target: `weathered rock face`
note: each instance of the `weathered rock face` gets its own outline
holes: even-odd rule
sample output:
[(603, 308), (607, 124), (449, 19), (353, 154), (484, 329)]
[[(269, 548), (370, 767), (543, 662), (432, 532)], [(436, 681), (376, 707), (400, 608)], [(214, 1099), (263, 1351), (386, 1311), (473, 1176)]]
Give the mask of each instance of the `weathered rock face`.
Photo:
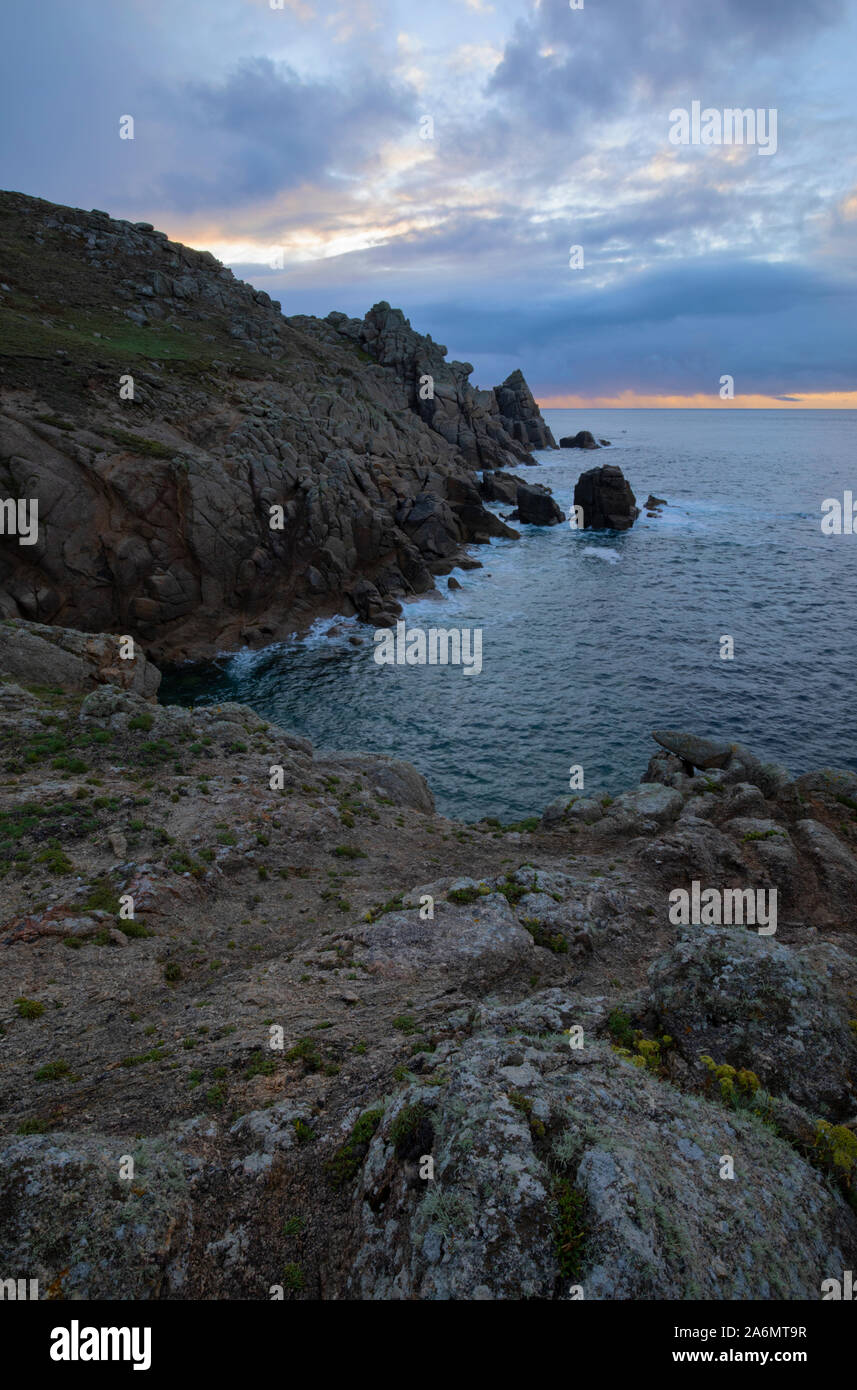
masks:
[(8, 619), (0, 622), (0, 674), (26, 686), (61, 687), (66, 690), (87, 692), (101, 685), (109, 684), (145, 697), (155, 697), (161, 680), (161, 673), (138, 649), (125, 660), (120, 656), (120, 635), (93, 634)]
[(690, 928), (669, 953), (650, 966), (651, 999), (663, 1031), (672, 1036), (681, 1055), (693, 1066), (698, 1066), (700, 1054), (708, 1054), (719, 1064), (751, 1068), (768, 1091), (791, 1099), (812, 1112), (849, 1120), (855, 1105), (853, 1077), (857, 1075), (857, 1037), (849, 1027), (849, 1008), (845, 989), (836, 994), (818, 968), (820, 962), (739, 927), (698, 927)]
[(480, 493), (484, 500), (491, 502), (499, 502), (515, 507), (517, 500), (517, 491), (519, 486), (525, 486), (523, 479), (501, 470), (486, 470), (482, 475), (480, 482)]
[(501, 424), (511, 436), (531, 448), (553, 448), (557, 447), (552, 433), (542, 418), (540, 411), (520, 370), (516, 369), (501, 385), (494, 388), (494, 394), (497, 401)]
[(562, 511), (547, 489), (539, 485), (520, 484), (517, 489), (516, 497), (517, 509), (515, 515), (521, 522), (530, 524), (552, 526), (564, 520)]
[[(484, 510), (471, 469), (523, 463), (540, 438), (540, 415), (522, 381), (512, 380), (505, 402), (515, 433), (507, 432), (495, 393), (472, 388), (467, 364), (444, 362), (444, 350), (411, 330), (400, 311), (379, 304), (362, 320), (285, 318), (267, 295), (237, 280), (211, 256), (172, 242), (152, 229), (14, 194), (1, 194), (0, 257), (6, 291), (0, 293), (0, 494), (38, 502), (37, 543), (23, 546), (13, 534), (0, 537), (0, 615), (95, 631), (118, 631), (136, 636), (156, 659), (206, 655), (226, 645), (270, 642), (320, 613), (360, 609), (351, 592), (370, 582), (389, 614), (403, 596), (428, 591), (466, 545), (509, 532)], [(412, 509), (428, 496), (437, 504), (430, 525), (411, 524)], [(434, 399), (420, 399), (420, 376), (434, 376)], [(460, 479), (468, 496), (453, 501), (447, 484)]]
[(583, 508), (584, 529), (608, 529), (621, 530), (630, 529), (639, 514), (631, 488), (618, 466), (608, 464), (588, 470), (581, 475), (575, 487), (574, 504)]
[[(375, 361), (392, 370), (404, 386), (410, 407), (435, 431), (458, 450), (472, 468), (501, 468), (517, 462), (527, 462), (531, 448), (557, 447), (520, 370), (513, 372), (502, 385), (492, 391), (475, 389), (468, 380), (474, 368), (468, 363), (445, 361), (447, 348), (414, 331), (402, 312), (383, 301), (372, 307), (361, 322), (334, 311), (324, 320), (342, 337), (356, 344)], [(299, 317), (294, 321), (302, 326), (308, 321)]]
[[(585, 430), (581, 430), (574, 436), (569, 436), (561, 438), (559, 448), (569, 448), (591, 450), (597, 449), (600, 447), (591, 432)], [(606, 444), (607, 441), (601, 441)]]

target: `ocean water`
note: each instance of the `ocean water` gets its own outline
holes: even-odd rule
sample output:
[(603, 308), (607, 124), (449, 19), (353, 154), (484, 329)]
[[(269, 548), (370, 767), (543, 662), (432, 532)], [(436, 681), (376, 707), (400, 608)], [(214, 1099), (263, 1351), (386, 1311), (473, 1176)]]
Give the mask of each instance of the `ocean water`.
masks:
[[(409, 627), (469, 627), (482, 629), (482, 671), (466, 676), (460, 666), (378, 666), (371, 629), (346, 619), (339, 639), (323, 636), (332, 619), (319, 624), (309, 637), (168, 674), (160, 698), (184, 703), (238, 700), (327, 749), (370, 749), (410, 759), (429, 780), (442, 813), (469, 820), (492, 814), (507, 822), (531, 816), (568, 791), (570, 766), (583, 766), (586, 793), (617, 793), (639, 780), (655, 747), (649, 733), (659, 726), (746, 742), (759, 756), (785, 763), (794, 773), (823, 765), (857, 769), (857, 535), (826, 536), (821, 532), (822, 502), (857, 489), (857, 412), (709, 410), (545, 410), (556, 439), (585, 427), (613, 444), (598, 454), (567, 450), (538, 452), (539, 467), (516, 470), (529, 479), (546, 483), (568, 514), (576, 478), (596, 461), (620, 464), (641, 504), (650, 491), (669, 502), (657, 520), (642, 515), (629, 533), (575, 532), (566, 524), (550, 528), (521, 527), (521, 539), (473, 549), (484, 568), (455, 574), (463, 588), (410, 602), (403, 613)], [(734, 660), (720, 658), (722, 636), (734, 638)], [(359, 648), (346, 639), (356, 631), (366, 638)]]

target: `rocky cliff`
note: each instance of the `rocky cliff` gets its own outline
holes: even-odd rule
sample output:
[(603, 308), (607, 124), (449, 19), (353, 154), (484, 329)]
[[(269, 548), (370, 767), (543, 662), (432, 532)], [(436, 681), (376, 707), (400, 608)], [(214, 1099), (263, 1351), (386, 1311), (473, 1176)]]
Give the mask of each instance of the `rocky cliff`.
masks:
[(285, 318), (270, 297), (237, 280), (209, 254), (172, 242), (152, 228), (5, 192), (0, 206), (0, 498), (38, 502), (38, 537), (32, 546), (7, 533), (0, 537), (0, 613), (44, 623), (134, 634), (157, 657), (202, 656), (221, 646), (269, 641), (327, 611), (357, 612), (378, 624), (393, 621), (402, 596), (426, 591), (464, 555), (463, 546), (514, 533), (482, 506), (473, 470), (526, 463), (531, 447), (554, 444), (520, 372), (492, 391), (479, 391), (469, 383), (469, 364), (445, 361), (445, 349), (413, 332), (401, 312), (381, 303), (360, 320)]

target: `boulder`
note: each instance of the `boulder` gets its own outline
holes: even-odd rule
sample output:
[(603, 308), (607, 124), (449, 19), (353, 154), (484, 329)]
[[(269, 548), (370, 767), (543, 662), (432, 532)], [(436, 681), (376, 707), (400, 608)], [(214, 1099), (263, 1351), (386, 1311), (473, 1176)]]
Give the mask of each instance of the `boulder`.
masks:
[(836, 1119), (849, 1117), (856, 1109), (852, 1076), (857, 1074), (857, 1038), (850, 1028), (846, 998), (836, 999), (822, 975), (803, 960), (799, 952), (741, 927), (694, 927), (688, 929), (675, 946), (650, 967), (651, 1002), (661, 1030), (673, 1037), (680, 1053), (692, 1066), (698, 1066), (700, 1053), (710, 1055), (716, 1063), (752, 1070), (768, 1092), (787, 1097), (815, 1113)]
[(712, 740), (673, 730), (654, 730), (652, 736), (658, 744), (686, 764), (703, 770), (726, 767), (732, 759), (733, 745), (723, 741)]
[(561, 438), (559, 448), (569, 448), (591, 450), (599, 448), (599, 445), (590, 431), (582, 430), (575, 435)]
[(634, 495), (620, 468), (615, 465), (604, 465), (585, 471), (579, 478), (574, 490), (574, 505), (583, 508), (584, 529), (606, 529), (623, 530), (630, 529), (639, 514)]

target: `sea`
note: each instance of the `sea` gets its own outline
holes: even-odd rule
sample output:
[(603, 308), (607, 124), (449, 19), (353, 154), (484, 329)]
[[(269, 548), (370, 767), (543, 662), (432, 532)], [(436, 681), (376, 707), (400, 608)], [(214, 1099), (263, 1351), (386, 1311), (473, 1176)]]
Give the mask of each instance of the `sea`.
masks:
[(467, 675), (462, 665), (379, 665), (372, 630), (354, 619), (324, 619), (307, 634), (258, 651), (242, 650), (167, 673), (159, 697), (173, 703), (244, 702), (277, 724), (311, 738), (319, 749), (370, 750), (410, 760), (429, 780), (440, 812), (466, 822), (494, 816), (507, 825), (532, 817), (581, 778), (585, 795), (616, 794), (640, 781), (654, 747), (651, 730), (668, 728), (746, 743), (760, 758), (784, 763), (794, 774), (819, 767), (857, 768), (857, 534), (824, 534), (822, 520), (849, 490), (857, 501), (857, 411), (608, 409), (543, 411), (556, 439), (586, 429), (611, 444), (599, 451), (537, 451), (535, 467), (518, 467), (518, 476), (548, 485), (567, 516), (579, 473), (605, 461), (619, 464), (642, 506), (650, 492), (667, 503), (656, 517), (642, 514), (630, 532), (578, 531), (566, 522), (549, 528), (519, 525), (520, 540), (496, 540), (472, 550), (482, 569), (453, 572), (461, 587), (408, 601), (403, 615), (409, 629), (438, 627), (481, 630), (482, 669)]

